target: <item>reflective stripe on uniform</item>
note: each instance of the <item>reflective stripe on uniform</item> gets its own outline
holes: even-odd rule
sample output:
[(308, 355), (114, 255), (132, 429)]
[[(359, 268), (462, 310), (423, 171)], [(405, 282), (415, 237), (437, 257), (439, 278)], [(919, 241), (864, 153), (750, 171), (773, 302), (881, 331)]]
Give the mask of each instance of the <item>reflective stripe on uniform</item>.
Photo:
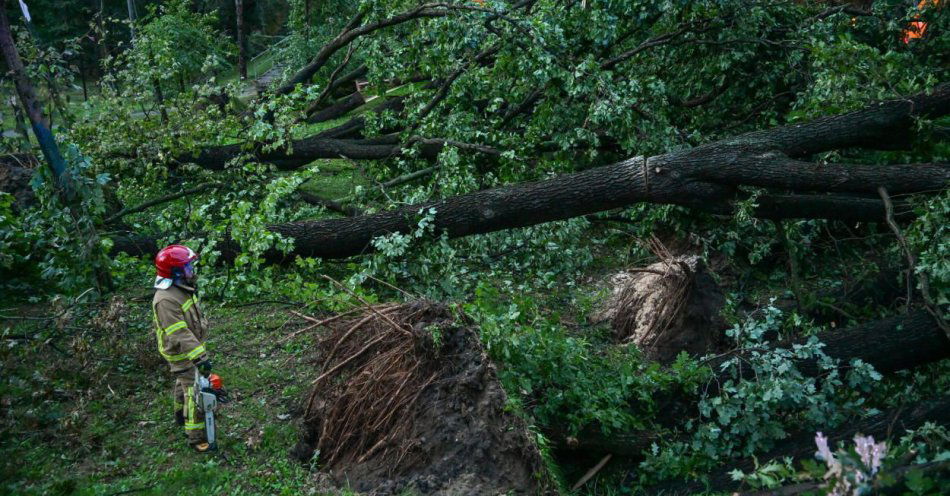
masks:
[(192, 423), (186, 422), (184, 426), (185, 430), (196, 430), (203, 429), (205, 428), (205, 424), (204, 422), (196, 423)]
[(206, 351), (205, 347), (202, 343), (189, 352), (178, 354), (173, 355), (165, 353), (164, 351), (160, 349), (161, 355), (171, 362), (175, 362), (185, 360), (191, 360), (205, 353)]
[(185, 303), (181, 305), (182, 312), (184, 313), (188, 311), (191, 307), (193, 305), (196, 303), (196, 299), (192, 296), (192, 297), (188, 299)]
[[(163, 329), (160, 325), (155, 307), (153, 304), (153, 317), (156, 328), (156, 335), (159, 353), (169, 362), (175, 362), (193, 359), (206, 352), (205, 346), (201, 344), (189, 351), (174, 355), (166, 353), (164, 349), (164, 341), (163, 337), (171, 334), (179, 330), (187, 327), (187, 323), (184, 321), (177, 322)], [(194, 297), (188, 301), (194, 303)]]
[(179, 321), (163, 329), (163, 335), (167, 336), (179, 330), (187, 327), (187, 323), (184, 321)]
[[(187, 359), (193, 359), (205, 353), (205, 345), (201, 344), (189, 352), (183, 355), (185, 355)], [(181, 356), (180, 354), (175, 356)]]

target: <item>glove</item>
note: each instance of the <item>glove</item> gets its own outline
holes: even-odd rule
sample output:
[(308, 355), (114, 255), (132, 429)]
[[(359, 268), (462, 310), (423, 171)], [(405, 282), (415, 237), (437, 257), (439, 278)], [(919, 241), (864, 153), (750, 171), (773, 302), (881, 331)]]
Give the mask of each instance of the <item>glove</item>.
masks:
[(221, 389), (212, 390), (213, 394), (215, 394), (217, 401), (222, 404), (226, 404), (230, 402), (230, 398), (229, 393), (225, 388), (219, 388)]
[(211, 372), (212, 368), (212, 363), (210, 359), (205, 359), (200, 362), (196, 363), (195, 366), (198, 370), (201, 375), (207, 378)]

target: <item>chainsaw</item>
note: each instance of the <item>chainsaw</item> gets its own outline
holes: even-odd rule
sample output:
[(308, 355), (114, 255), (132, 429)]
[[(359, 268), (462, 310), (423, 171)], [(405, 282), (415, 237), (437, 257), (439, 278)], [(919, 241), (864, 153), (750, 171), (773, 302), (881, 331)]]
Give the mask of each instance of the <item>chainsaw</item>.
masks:
[(195, 372), (195, 404), (204, 412), (206, 439), (210, 446), (211, 451), (217, 449), (216, 440), (216, 435), (215, 412), (219, 403), (224, 405), (230, 401), (227, 392), (223, 387), (223, 382), (220, 376), (216, 374), (210, 374), (206, 377), (201, 374), (196, 367)]

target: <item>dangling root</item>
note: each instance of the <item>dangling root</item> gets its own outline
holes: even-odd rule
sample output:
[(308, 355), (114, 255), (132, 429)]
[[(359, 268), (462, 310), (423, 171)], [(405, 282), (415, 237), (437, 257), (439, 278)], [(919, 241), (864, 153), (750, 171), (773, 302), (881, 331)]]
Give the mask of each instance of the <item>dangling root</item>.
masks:
[(366, 306), (361, 314), (349, 320), (339, 319), (329, 335), (321, 340), (321, 347), (329, 347), (321, 373), (313, 383), (313, 389), (306, 403), (305, 422), (319, 424), (319, 439), (316, 447), (323, 465), (329, 467), (353, 462), (360, 463), (373, 456), (402, 458), (409, 446), (398, 446), (397, 440), (409, 438), (414, 403), (421, 393), (439, 377), (441, 371), (436, 365), (438, 361), (425, 358), (435, 353), (435, 344), (427, 329), (413, 327), (423, 313), (428, 313), (426, 321), (432, 322), (434, 317), (451, 320), (448, 309), (428, 302), (419, 302), (410, 304)]
[(352, 294), (361, 304), (358, 312), (344, 312), (345, 318), (303, 319), (310, 323), (324, 322), (316, 344), (319, 367), (310, 395), (306, 398), (302, 437), (292, 452), (299, 460), (316, 461), (332, 481), (369, 494), (392, 495), (409, 493), (424, 495), (491, 494), (542, 494), (542, 458), (524, 421), (507, 409), (509, 402), (492, 363), (484, 352), (476, 329), (463, 314), (444, 305), (427, 301), (371, 305)]

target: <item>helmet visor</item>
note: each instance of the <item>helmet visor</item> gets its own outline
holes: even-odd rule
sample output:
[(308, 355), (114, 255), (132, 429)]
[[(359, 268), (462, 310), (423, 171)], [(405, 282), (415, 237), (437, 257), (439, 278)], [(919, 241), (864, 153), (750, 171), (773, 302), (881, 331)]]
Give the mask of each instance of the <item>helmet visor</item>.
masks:
[(183, 267), (183, 275), (184, 279), (189, 280), (195, 278), (196, 271), (194, 266), (193, 261), (188, 261)]

